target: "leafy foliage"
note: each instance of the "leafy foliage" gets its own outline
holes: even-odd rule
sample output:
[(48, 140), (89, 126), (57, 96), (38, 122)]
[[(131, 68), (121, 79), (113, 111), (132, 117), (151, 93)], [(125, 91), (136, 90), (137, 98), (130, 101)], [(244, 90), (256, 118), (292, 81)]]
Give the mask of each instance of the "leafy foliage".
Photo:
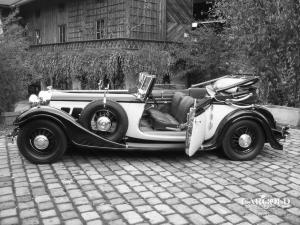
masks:
[(112, 88), (128, 88), (136, 86), (138, 72), (145, 71), (156, 74), (161, 78), (164, 74), (168, 73), (168, 69), (170, 62), (170, 57), (168, 52), (153, 48), (147, 48), (136, 51), (115, 50), (90, 50), (67, 52), (35, 52), (31, 53), (31, 57), (27, 57), (27, 64), (31, 66), (31, 71), (34, 75), (34, 79), (38, 80), (42, 80), (49, 85), (59, 88), (67, 89), (71, 87), (72, 80), (77, 79), (81, 81), (87, 89), (97, 89), (99, 80), (105, 80), (109, 82)]
[(26, 54), (26, 49), (28, 48), (28, 44), (24, 36), (24, 29), (18, 25), (16, 16), (17, 12), (14, 12), (6, 18), (3, 22), (2, 26), (3, 32), (0, 36), (0, 112), (12, 110), (14, 103), (25, 95), (25, 91), (24, 87), (28, 81), (25, 75), (27, 74), (26, 69), (23, 64), (23, 61)]
[(228, 71), (228, 64), (230, 57), (230, 53), (226, 44), (223, 39), (222, 33), (217, 31), (218, 30), (211, 26), (203, 26), (190, 33), (189, 37), (183, 39), (181, 45), (174, 46), (172, 52), (172, 56), (174, 57), (172, 66), (171, 68), (173, 72), (178, 74), (184, 77), (187, 76), (188, 80), (188, 86), (193, 83), (199, 82), (222, 75)]
[(294, 106), (300, 103), (299, 89), (300, 81), (300, 1), (298, 0), (235, 0), (218, 0), (216, 5), (215, 12), (217, 16), (221, 17), (227, 21), (227, 26), (225, 30), (225, 34), (227, 38), (227, 42), (231, 49), (232, 54), (244, 62), (249, 62), (249, 66), (257, 75), (261, 76), (262, 83), (261, 86), (261, 96), (265, 102), (269, 102), (274, 104), (278, 104)]

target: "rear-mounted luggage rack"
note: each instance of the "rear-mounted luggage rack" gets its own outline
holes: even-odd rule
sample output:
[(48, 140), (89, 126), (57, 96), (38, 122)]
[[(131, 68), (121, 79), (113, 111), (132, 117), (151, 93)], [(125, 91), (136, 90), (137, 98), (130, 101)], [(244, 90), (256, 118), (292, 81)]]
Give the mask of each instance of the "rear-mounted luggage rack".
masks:
[(219, 80), (226, 78), (248, 78), (250, 77), (255, 78), (259, 78), (257, 77), (252, 74), (233, 74), (231, 75), (227, 75), (214, 79), (207, 81), (192, 85), (191, 87), (194, 88), (199, 87), (210, 84)]
[(217, 93), (223, 92), (227, 90), (231, 89), (235, 87), (247, 87), (251, 86), (255, 84), (259, 81), (259, 77), (252, 77), (236, 83), (223, 88), (217, 89), (214, 91)]

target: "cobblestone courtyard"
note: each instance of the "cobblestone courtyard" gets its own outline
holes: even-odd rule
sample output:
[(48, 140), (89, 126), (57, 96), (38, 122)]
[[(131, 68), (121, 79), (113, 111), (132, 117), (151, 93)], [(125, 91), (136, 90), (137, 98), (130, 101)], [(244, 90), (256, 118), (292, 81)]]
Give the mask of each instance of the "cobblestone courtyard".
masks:
[(62, 161), (51, 165), (33, 165), (21, 157), (15, 144), (7, 144), (4, 137), (0, 138), (0, 224), (64, 224), (68, 225), (87, 224), (99, 225), (104, 224), (116, 225), (129, 224), (245, 224), (300, 224), (300, 130), (291, 130), (291, 136), (285, 144), (284, 151), (276, 151), (267, 146), (262, 153), (254, 160), (250, 162), (231, 162), (216, 152), (210, 152), (200, 153), (190, 159), (181, 152), (97, 152), (78, 150), (68, 152)]

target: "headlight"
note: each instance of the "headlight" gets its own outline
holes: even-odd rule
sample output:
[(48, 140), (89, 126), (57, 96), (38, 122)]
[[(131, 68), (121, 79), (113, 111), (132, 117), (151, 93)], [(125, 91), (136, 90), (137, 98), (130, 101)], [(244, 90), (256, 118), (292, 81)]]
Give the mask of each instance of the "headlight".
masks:
[(34, 104), (38, 104), (40, 101), (39, 97), (36, 95), (32, 94), (29, 98), (29, 103)]
[(52, 96), (52, 92), (50, 91), (40, 91), (39, 95), (37, 96), (41, 99), (42, 103), (49, 103), (49, 100), (50, 102)]
[(33, 106), (41, 105), (45, 105), (49, 104), (49, 103), (51, 99), (52, 95), (51, 91), (40, 91), (39, 95), (38, 96), (33, 94), (29, 97), (29, 102), (33, 108)]

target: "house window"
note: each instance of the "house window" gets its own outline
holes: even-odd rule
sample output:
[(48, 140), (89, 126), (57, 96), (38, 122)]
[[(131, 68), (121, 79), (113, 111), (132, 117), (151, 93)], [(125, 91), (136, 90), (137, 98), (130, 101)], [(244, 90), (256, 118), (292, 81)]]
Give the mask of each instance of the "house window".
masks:
[(59, 43), (65, 43), (66, 41), (66, 25), (60, 25), (58, 26), (59, 30)]
[(105, 34), (105, 23), (104, 19), (99, 19), (101, 20), (97, 20), (96, 25), (96, 38), (98, 39), (100, 39), (104, 38)]
[(37, 29), (35, 31), (35, 44), (41, 44), (41, 36), (40, 31), (41, 30)]

